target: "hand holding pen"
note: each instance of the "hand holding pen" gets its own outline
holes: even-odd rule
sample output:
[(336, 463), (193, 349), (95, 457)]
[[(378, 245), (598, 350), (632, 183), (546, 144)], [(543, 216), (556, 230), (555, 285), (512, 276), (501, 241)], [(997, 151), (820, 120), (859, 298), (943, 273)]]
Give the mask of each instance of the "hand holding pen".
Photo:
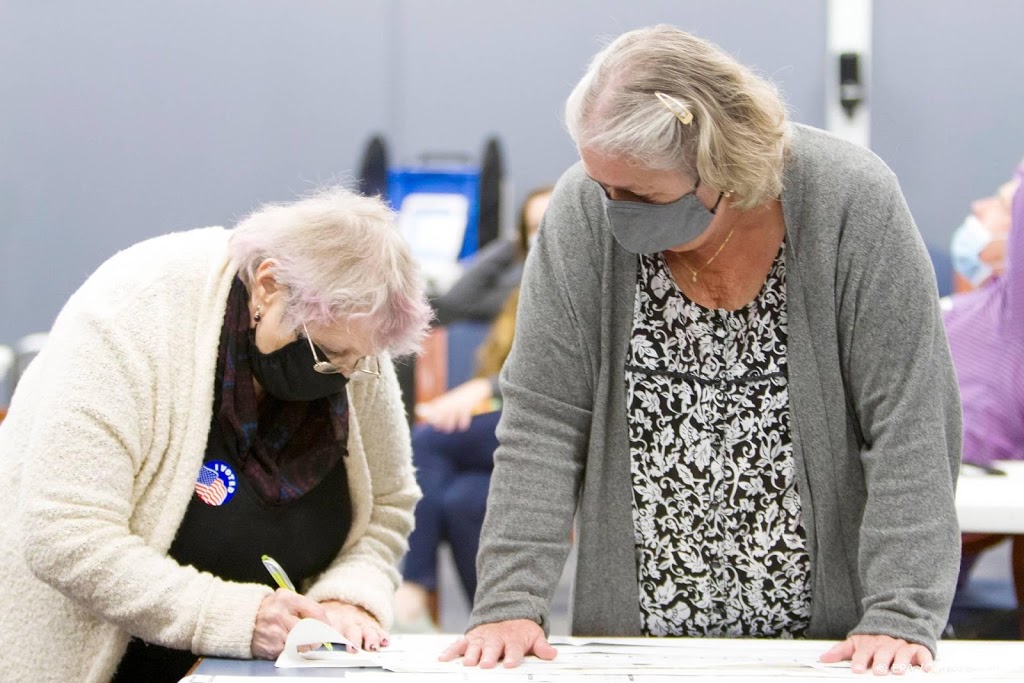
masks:
[(330, 623), (325, 606), (305, 596), (286, 588), (280, 588), (263, 599), (257, 611), (250, 648), (253, 657), (261, 659), (275, 659), (283, 649), (289, 632), (302, 618), (311, 618)]
[[(263, 561), (268, 571), (281, 588), (272, 596), (268, 600), (279, 594), (286, 598), (291, 597), (304, 601), (305, 609), (311, 609), (311, 605), (315, 605), (317, 613), (305, 613), (301, 617), (311, 617), (325, 622), (341, 634), (350, 644), (347, 649), (351, 652), (356, 652), (358, 647), (370, 651), (375, 651), (389, 644), (389, 636), (374, 616), (362, 607), (338, 600), (326, 600), (321, 603), (316, 603), (295, 592), (294, 585), (279, 564), (265, 555)], [(299, 619), (293, 617), (281, 641), (281, 648), (288, 631)]]
[[(263, 564), (279, 587), (297, 594), (298, 592), (294, 584), (290, 579), (282, 566), (269, 556), (264, 553), (261, 558)], [(327, 649), (333, 651), (333, 647), (331, 643), (327, 642), (322, 642), (323, 646)], [(320, 620), (327, 622), (326, 616)]]

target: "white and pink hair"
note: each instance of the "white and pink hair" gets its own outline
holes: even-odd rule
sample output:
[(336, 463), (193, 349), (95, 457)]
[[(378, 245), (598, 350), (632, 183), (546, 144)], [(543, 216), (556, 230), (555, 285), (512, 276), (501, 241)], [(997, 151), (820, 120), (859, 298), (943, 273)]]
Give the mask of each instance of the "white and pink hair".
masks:
[(288, 290), (285, 320), (297, 329), (304, 323), (326, 327), (352, 325), (367, 333), (375, 350), (398, 356), (418, 351), (432, 316), (415, 263), (396, 225), (394, 212), (379, 198), (363, 196), (339, 186), (326, 188), (295, 202), (266, 204), (239, 222), (230, 239), (229, 251), (242, 281), (251, 289), (257, 268), (267, 259), (274, 260), (273, 277)]

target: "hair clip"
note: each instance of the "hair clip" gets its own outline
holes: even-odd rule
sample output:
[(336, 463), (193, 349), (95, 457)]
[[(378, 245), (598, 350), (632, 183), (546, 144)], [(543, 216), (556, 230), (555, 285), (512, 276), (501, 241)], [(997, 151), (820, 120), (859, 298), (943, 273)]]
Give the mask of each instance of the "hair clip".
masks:
[(661, 92), (655, 92), (655, 95), (664, 106), (684, 125), (688, 125), (692, 122), (693, 118), (692, 112), (676, 99)]

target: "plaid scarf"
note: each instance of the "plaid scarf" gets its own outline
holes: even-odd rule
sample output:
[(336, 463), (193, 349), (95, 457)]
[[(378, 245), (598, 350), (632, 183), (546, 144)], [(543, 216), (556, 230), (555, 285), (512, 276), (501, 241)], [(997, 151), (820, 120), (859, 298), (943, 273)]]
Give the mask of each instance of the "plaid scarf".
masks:
[(347, 453), (348, 425), (347, 392), (309, 402), (282, 401), (266, 393), (257, 401), (249, 359), (250, 354), (248, 336), (250, 321), (247, 290), (237, 275), (229, 293), (218, 353), (215, 409), (212, 429), (219, 428), (226, 448), (231, 452), (245, 477), (262, 500), (273, 505), (295, 500), (315, 487)]

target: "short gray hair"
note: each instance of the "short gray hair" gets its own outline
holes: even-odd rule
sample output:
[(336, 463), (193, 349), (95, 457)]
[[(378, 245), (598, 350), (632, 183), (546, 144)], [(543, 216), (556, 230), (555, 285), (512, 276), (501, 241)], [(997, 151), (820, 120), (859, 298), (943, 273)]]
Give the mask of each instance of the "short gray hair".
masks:
[(272, 274), (287, 290), (285, 320), (299, 328), (302, 323), (324, 326), (355, 322), (368, 332), (375, 351), (399, 355), (417, 351), (432, 316), (413, 258), (396, 225), (394, 212), (379, 198), (366, 197), (341, 187), (329, 187), (295, 202), (266, 204), (241, 221), (230, 236), (229, 250), (241, 280), (251, 289), (257, 269), (267, 258), (278, 263)]
[[(578, 148), (626, 158), (643, 167), (661, 170), (678, 170), (694, 176), (720, 190), (734, 192), (736, 208), (748, 209), (780, 195), (789, 136), (786, 110), (776, 87), (713, 44), (671, 26), (660, 25), (624, 33), (594, 57), (587, 71), (566, 101), (566, 126)], [(655, 95), (660, 92), (674, 99), (693, 117), (690, 125), (684, 125)]]

